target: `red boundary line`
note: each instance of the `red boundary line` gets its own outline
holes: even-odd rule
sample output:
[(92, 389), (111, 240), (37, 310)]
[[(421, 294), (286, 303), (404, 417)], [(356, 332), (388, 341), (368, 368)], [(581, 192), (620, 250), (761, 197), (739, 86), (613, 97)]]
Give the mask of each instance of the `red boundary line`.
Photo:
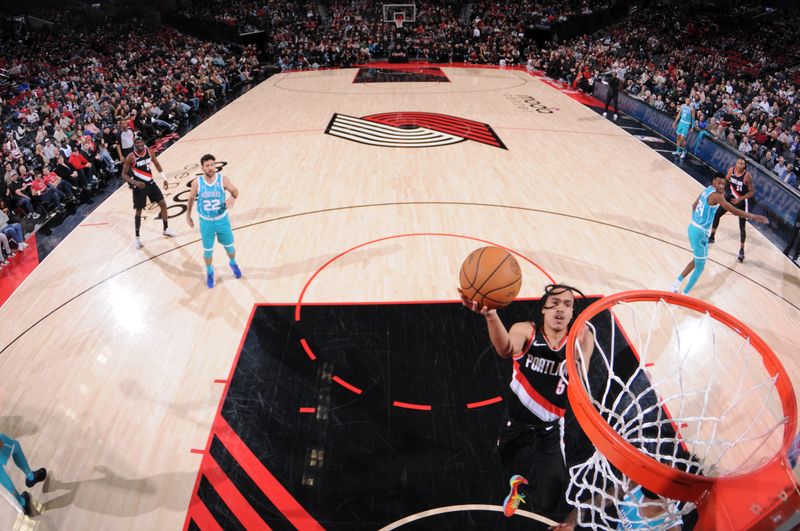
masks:
[(211, 455), (207, 455), (201, 464), (201, 471), (225, 504), (231, 511), (239, 522), (248, 530), (267, 531), (271, 529), (247, 501), (214, 459)]
[(304, 338), (303, 338), (299, 340), (302, 347), (310, 359), (313, 361), (317, 359), (317, 357), (313, 352)]
[(200, 498), (194, 493), (191, 502), (190, 500), (189, 513), (189, 518), (194, 521), (202, 531), (222, 531), (222, 528)]
[(489, 399), (477, 402), (468, 403), (466, 406), (468, 409), (472, 409), (484, 407), (493, 404), (500, 402), (504, 399), (500, 396), (496, 396), (496, 397)]
[(79, 227), (91, 227), (108, 225), (108, 222), (103, 222), (99, 223), (81, 224), (80, 223)]
[(415, 410), (424, 411), (431, 411), (432, 407), (431, 405), (410, 403), (398, 401), (394, 401), (393, 406), (400, 408)]
[(549, 273), (531, 259), (514, 250), (487, 240), (470, 236), (447, 233), (407, 233), (384, 237), (359, 244), (340, 253), (330, 259), (317, 269), (307, 281), (303, 287), (296, 303), (295, 312), (295, 321), (300, 321), (302, 302), (306, 292), (316, 277), (329, 265), (343, 256), (355, 250), (372, 244), (395, 239), (416, 236), (440, 236), (453, 237), (471, 240), (503, 248), (509, 252), (518, 256), (538, 269), (552, 283), (556, 282)]
[(313, 414), (317, 412), (315, 407), (300, 407), (299, 409), (299, 413), (305, 413), (303, 414), (309, 413)]
[(264, 465), (260, 460), (241, 439), (235, 431), (221, 415), (215, 421), (215, 433), (237, 462), (265, 495), (284, 516), (298, 529), (315, 531), (323, 529), (320, 525)]
[(334, 375), (332, 380), (341, 386), (351, 391), (356, 394), (362, 394), (363, 390), (347, 382), (339, 377)]
[[(240, 356), (257, 307), (255, 304), (251, 311), (244, 329), (237, 352), (228, 375), (227, 382), (220, 399), (214, 419), (221, 417), (221, 410), (231, 382), (236, 367)], [(208, 455), (214, 434), (213, 429), (213, 421), (203, 453)], [(192, 490), (193, 496), (195, 495), (198, 489), (201, 477), (201, 470), (199, 466), (196, 480)], [(183, 528), (184, 531), (188, 529), (190, 515), (187, 507), (187, 512)]]
[[(375, 305), (406, 305), (429, 304), (446, 304), (461, 303), (461, 299), (443, 299), (439, 300), (405, 300), (383, 301), (337, 301), (307, 302), (302, 305), (310, 307), (321, 306), (352, 306)], [(258, 307), (277, 307), (294, 306), (297, 302), (259, 302), (254, 305)], [(520, 302), (537, 301), (542, 297), (517, 297), (514, 302)], [(583, 298), (602, 298), (604, 295), (594, 294), (588, 294)]]

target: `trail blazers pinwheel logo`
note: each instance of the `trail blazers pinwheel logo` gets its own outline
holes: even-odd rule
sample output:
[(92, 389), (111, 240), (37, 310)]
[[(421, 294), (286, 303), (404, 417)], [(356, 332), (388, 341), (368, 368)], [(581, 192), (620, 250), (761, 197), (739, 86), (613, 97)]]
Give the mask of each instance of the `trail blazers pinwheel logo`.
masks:
[(442, 114), (419, 112), (391, 112), (360, 117), (355, 117), (337, 113), (333, 115), (324, 133), (359, 143), (384, 147), (416, 148), (435, 147), (449, 145), (470, 140), (503, 149), (508, 149), (488, 124)]

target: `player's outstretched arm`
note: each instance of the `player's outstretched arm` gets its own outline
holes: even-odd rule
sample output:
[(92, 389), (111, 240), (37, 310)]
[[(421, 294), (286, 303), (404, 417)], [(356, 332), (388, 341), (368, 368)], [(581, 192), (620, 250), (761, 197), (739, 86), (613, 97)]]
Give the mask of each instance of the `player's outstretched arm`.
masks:
[(531, 323), (517, 323), (512, 326), (510, 330), (506, 330), (505, 326), (495, 310), (487, 307), (479, 308), (477, 302), (467, 298), (461, 288), (457, 288), (463, 305), (474, 312), (484, 316), (486, 319), (487, 327), (491, 342), (499, 356), (506, 358), (512, 357), (513, 355), (521, 352), (530, 333)]
[(722, 195), (715, 192), (715, 193), (710, 194), (709, 199), (716, 195), (717, 199), (716, 203), (718, 204), (728, 212), (737, 216), (738, 217), (764, 224), (768, 224), (768, 218), (762, 215), (759, 215), (746, 212), (737, 208), (726, 200)]
[(197, 195), (198, 189), (198, 179), (203, 177), (198, 177), (192, 181), (190, 188), (190, 194), (187, 203), (187, 209), (186, 213), (187, 217), (187, 223), (189, 227), (194, 228), (194, 223), (191, 215), (194, 203)]

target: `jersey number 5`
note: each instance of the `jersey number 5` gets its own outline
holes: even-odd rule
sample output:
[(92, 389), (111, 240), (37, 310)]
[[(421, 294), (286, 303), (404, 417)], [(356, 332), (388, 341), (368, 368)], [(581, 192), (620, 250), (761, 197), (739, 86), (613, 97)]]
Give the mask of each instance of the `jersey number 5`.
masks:
[(566, 386), (566, 381), (562, 378), (561, 378), (556, 388), (556, 395), (561, 395), (564, 393)]

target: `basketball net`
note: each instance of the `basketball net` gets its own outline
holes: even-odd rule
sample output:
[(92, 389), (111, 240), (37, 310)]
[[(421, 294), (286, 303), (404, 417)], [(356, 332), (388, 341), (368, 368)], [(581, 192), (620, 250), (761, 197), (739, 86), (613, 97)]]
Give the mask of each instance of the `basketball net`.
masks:
[(401, 12), (398, 12), (394, 13), (394, 21), (398, 30), (402, 28), (405, 20), (405, 14)]
[[(650, 529), (669, 529), (681, 523), (682, 517), (698, 507), (700, 520), (697, 529), (750, 529), (760, 525), (773, 529), (797, 509), (798, 489), (785, 456), (796, 431), (796, 402), (787, 374), (767, 345), (745, 325), (716, 308), (686, 296), (641, 291), (604, 298), (589, 307), (574, 323), (568, 344), (569, 399), (579, 423), (596, 448), (593, 454), (569, 469), (568, 502), (578, 510), (578, 524), (594, 529), (621, 530), (634, 521)], [(594, 331), (604, 318), (610, 326), (610, 337), (595, 338), (593, 353), (584, 353), (576, 337), (584, 324)], [(660, 495), (654, 498), (644, 496), (640, 485)]]

